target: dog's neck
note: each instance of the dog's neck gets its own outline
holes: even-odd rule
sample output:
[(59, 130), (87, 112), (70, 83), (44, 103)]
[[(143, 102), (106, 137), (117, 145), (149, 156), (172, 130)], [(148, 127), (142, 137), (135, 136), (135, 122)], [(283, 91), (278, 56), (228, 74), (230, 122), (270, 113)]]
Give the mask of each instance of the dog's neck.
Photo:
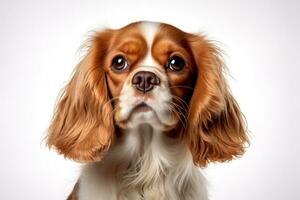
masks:
[[(129, 199), (140, 199), (143, 197), (153, 197), (153, 199), (181, 199), (180, 194), (186, 194), (186, 192), (195, 193), (199, 193), (199, 188), (194, 188), (202, 184), (203, 180), (198, 174), (198, 169), (194, 166), (191, 154), (186, 145), (178, 138), (172, 138), (162, 132), (149, 124), (142, 124), (130, 130), (123, 130), (122, 132), (101, 162), (86, 166), (81, 177), (81, 182), (89, 181), (90, 183), (80, 184), (86, 187), (95, 187), (97, 184), (99, 189), (111, 190), (108, 194), (114, 194), (118, 196), (123, 196)], [(207, 194), (203, 188), (201, 191)], [(108, 195), (106, 199), (112, 199)], [(100, 192), (95, 188), (96, 193)], [(92, 188), (87, 188), (84, 190), (89, 190)]]

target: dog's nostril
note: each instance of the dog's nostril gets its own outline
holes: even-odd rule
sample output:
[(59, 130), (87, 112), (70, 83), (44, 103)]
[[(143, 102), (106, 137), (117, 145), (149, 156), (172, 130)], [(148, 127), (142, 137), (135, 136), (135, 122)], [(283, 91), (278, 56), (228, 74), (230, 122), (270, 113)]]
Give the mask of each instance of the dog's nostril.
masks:
[(159, 85), (160, 81), (158, 77), (156, 76), (152, 76), (148, 77), (148, 83), (155, 85)]
[(132, 80), (132, 84), (140, 84), (142, 81), (142, 77), (140, 76), (134, 76), (134, 78)]
[(137, 73), (133, 76), (132, 83), (139, 91), (145, 92), (144, 93), (149, 91), (153, 89), (154, 87), (154, 85), (158, 85), (160, 84), (160, 80), (153, 72), (145, 71), (141, 71)]

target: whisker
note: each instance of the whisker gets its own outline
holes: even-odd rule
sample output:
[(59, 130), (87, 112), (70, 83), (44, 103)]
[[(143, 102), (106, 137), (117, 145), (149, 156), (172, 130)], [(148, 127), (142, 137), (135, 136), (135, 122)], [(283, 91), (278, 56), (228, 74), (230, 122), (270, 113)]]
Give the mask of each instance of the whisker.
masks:
[(177, 104), (174, 102), (169, 102), (172, 104), (178, 109), (183, 110), (181, 111), (187, 112), (187, 109), (186, 111), (185, 107), (180, 106), (182, 105)]
[[(186, 123), (187, 123), (188, 120), (186, 119), (188, 119), (185, 114), (189, 111), (187, 109), (183, 109), (184, 113), (180, 111), (179, 112), (183, 117)], [(177, 108), (181, 106), (179, 105), (174, 102), (171, 103), (177, 107)]]
[(166, 108), (159, 104), (158, 103), (157, 107), (162, 110), (164, 109), (168, 109), (167, 110), (171, 112), (169, 113), (175, 113), (179, 119), (181, 123), (183, 126), (184, 127), (185, 127), (185, 123), (183, 122), (181, 117), (180, 116), (178, 112), (174, 107), (175, 106), (172, 106), (173, 101), (172, 103), (171, 101), (171, 105), (170, 103), (169, 107)]
[(117, 97), (114, 97), (110, 99), (105, 103), (104, 102), (103, 106), (104, 108), (107, 104), (112, 102), (120, 98), (120, 96), (115, 96)]
[[(173, 111), (178, 117), (180, 121), (183, 126), (184, 130), (186, 130), (186, 125), (187, 121), (184, 115), (182, 114), (184, 113), (179, 112), (175, 109), (174, 108), (173, 106), (176, 106), (173, 104), (170, 105), (172, 106), (168, 108), (169, 111)], [(182, 116), (184, 120), (183, 122), (182, 118), (179, 116)]]
[(105, 120), (108, 116), (108, 118), (113, 117), (113, 115), (117, 109), (116, 107), (111, 111), (112, 112), (107, 115), (106, 116)]
[[(184, 113), (180, 112), (182, 111), (176, 111), (180, 113), (183, 118), (185, 122), (186, 124), (187, 122), (187, 118)], [(173, 104), (174, 106), (178, 108), (178, 105), (174, 103)], [(185, 110), (185, 112), (186, 112), (186, 111)]]
[(171, 95), (171, 97), (179, 101), (179, 103), (180, 103), (185, 106), (183, 107), (187, 109), (185, 110), (188, 110), (189, 106), (183, 99), (177, 96), (173, 95)]

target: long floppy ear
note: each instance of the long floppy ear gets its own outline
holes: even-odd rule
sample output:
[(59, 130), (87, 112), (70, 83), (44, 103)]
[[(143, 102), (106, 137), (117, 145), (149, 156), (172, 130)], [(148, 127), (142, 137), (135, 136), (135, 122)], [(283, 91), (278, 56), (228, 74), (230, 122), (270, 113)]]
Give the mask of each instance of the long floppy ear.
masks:
[(244, 152), (245, 145), (248, 141), (244, 119), (239, 107), (231, 93), (223, 73), (224, 73), (225, 67), (221, 59), (220, 50), (212, 43), (208, 41), (202, 36), (191, 35), (189, 41), (191, 49), (197, 69), (197, 78), (193, 94), (190, 103), (188, 128), (186, 135), (187, 141), (190, 147), (193, 157), (195, 163), (200, 166), (204, 166), (208, 163), (217, 161), (222, 162), (233, 159), (235, 157), (242, 155)]
[(106, 51), (110, 36), (110, 32), (106, 31), (98, 34), (91, 39), (91, 43), (87, 54), (78, 65), (73, 76), (65, 88), (63, 93), (58, 103), (50, 126), (48, 130), (47, 145), (50, 147), (54, 146), (60, 154), (64, 154), (65, 157), (82, 162), (90, 162), (100, 160), (103, 154), (109, 147), (113, 137), (114, 129), (112, 120), (110, 114), (112, 111), (112, 106), (109, 102), (109, 94), (106, 82), (105, 72), (102, 64)]

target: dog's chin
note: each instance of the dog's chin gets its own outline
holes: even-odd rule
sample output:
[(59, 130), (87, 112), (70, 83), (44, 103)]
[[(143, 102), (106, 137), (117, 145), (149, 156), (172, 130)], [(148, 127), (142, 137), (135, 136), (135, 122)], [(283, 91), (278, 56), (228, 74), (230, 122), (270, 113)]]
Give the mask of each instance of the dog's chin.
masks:
[(121, 128), (126, 129), (130, 129), (135, 128), (143, 124), (148, 124), (154, 128), (159, 129), (163, 131), (167, 131), (171, 130), (175, 128), (179, 120), (172, 115), (171, 113), (167, 114), (165, 113), (163, 114), (156, 111), (151, 107), (145, 103), (140, 103), (132, 109), (127, 119), (123, 120), (119, 123), (117, 123)]

